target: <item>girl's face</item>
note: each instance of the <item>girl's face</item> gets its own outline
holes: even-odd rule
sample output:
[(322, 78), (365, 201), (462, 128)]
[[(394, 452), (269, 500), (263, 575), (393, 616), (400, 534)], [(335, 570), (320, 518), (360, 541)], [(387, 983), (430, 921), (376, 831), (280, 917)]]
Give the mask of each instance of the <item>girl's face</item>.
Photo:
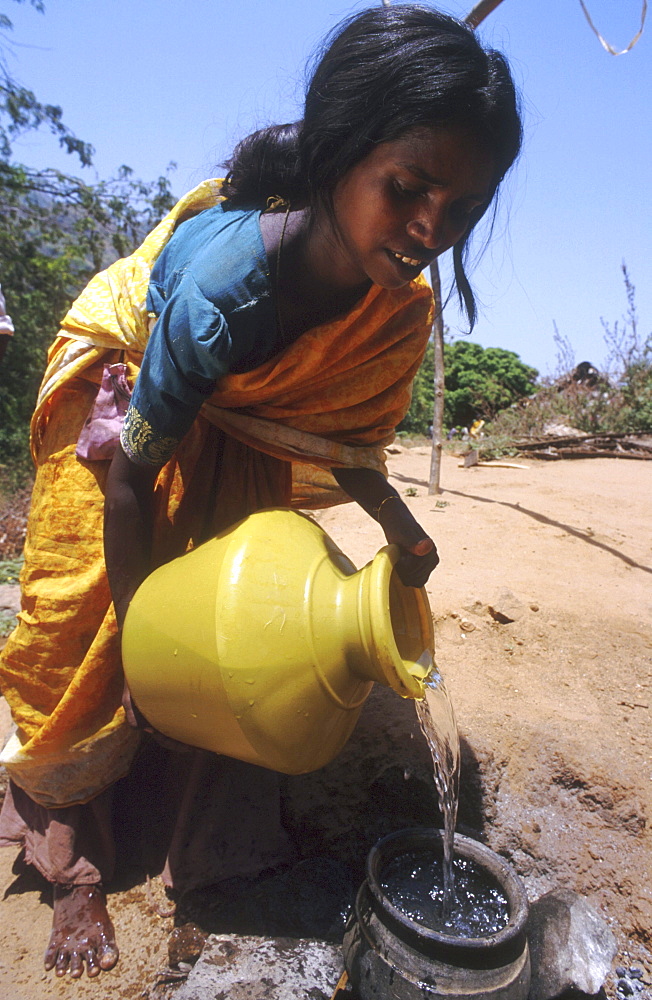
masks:
[(482, 148), (468, 131), (460, 128), (419, 128), (394, 141), (381, 144), (349, 171), (336, 187), (333, 199), (337, 248), (331, 261), (336, 270), (336, 282), (352, 286), (369, 280), (387, 289), (399, 287), (413, 279), (436, 258), (463, 237), (476, 210), (486, 207), (494, 190), (495, 167), (492, 156)]

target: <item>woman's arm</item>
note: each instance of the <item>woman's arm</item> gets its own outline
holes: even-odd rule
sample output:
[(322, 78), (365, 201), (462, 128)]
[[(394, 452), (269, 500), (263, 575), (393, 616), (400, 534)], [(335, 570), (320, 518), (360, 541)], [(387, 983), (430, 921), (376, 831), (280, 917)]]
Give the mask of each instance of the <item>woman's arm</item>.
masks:
[(396, 565), (397, 574), (405, 585), (417, 587), (424, 586), (430, 574), (440, 561), (435, 544), (415, 519), (394, 488), (390, 486), (382, 474), (373, 470), (360, 468), (333, 468), (331, 472), (341, 488), (381, 525), (388, 542), (397, 544), (404, 550)]
[[(136, 590), (151, 570), (152, 501), (154, 481), (159, 470), (155, 467), (141, 467), (130, 461), (119, 444), (109, 470), (105, 496), (104, 535), (105, 562), (118, 625), (121, 633), (128, 606)], [(132, 700), (125, 681), (123, 696), (123, 705), (128, 722), (131, 726), (152, 731)]]
[(136, 590), (151, 570), (151, 543), (153, 487), (159, 468), (139, 466), (130, 461), (119, 444), (110, 466), (105, 495), (104, 540), (105, 562), (118, 625), (122, 629), (128, 605)]

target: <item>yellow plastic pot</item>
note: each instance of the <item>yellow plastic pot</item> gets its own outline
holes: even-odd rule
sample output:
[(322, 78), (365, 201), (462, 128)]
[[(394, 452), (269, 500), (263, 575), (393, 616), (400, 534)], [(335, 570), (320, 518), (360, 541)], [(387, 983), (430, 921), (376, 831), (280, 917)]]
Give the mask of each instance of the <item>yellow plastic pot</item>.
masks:
[(129, 606), (123, 633), (122, 653), (126, 678), (136, 704), (155, 729), (179, 741), (291, 774), (313, 771), (333, 759), (349, 737), (374, 680), (391, 687), (403, 697), (417, 698), (423, 695), (423, 680), (433, 663), (432, 619), (425, 590), (404, 587), (392, 569), (400, 551), (395, 545), (384, 548), (359, 572), (321, 527), (305, 515), (286, 509), (272, 509), (255, 513), (203, 545), (156, 570), (140, 587)]

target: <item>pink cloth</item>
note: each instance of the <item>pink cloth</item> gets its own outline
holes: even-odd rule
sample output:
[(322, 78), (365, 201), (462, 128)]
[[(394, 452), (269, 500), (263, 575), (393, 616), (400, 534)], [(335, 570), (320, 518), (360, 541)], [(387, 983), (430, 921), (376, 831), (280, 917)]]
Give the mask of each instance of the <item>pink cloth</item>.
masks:
[(83, 424), (76, 448), (76, 454), (79, 458), (91, 461), (111, 459), (116, 451), (125, 417), (129, 405), (131, 394), (127, 381), (127, 367), (125, 363), (104, 364), (102, 379), (95, 401), (88, 416)]
[(47, 809), (33, 802), (25, 792), (10, 781), (0, 815), (0, 846), (20, 846), (24, 848), (26, 862), (34, 866), (49, 881), (64, 885), (82, 885), (110, 881), (114, 872), (115, 853), (111, 828), (111, 810), (112, 788), (106, 791), (85, 806), (76, 806), (55, 811)]

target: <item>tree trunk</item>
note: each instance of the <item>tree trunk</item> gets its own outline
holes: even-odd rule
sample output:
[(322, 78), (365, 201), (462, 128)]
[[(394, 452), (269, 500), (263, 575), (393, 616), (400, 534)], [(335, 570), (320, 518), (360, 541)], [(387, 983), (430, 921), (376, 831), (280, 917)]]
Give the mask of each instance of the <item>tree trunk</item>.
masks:
[(434, 349), (434, 409), (433, 416), (431, 461), (428, 494), (440, 494), (441, 463), (443, 448), (444, 381), (444, 330), (440, 278), (438, 264), (436, 258), (429, 267), (435, 307), (433, 327)]
[[(429, 494), (440, 494), (441, 462), (443, 446), (444, 382), (443, 323), (441, 288), (438, 264), (436, 259), (430, 266), (430, 271), (435, 307), (435, 317), (433, 326), (434, 348), (434, 388), (435, 394), (432, 433), (432, 447), (429, 486)], [(480, 0), (463, 20), (474, 29), (500, 4), (503, 0)]]

